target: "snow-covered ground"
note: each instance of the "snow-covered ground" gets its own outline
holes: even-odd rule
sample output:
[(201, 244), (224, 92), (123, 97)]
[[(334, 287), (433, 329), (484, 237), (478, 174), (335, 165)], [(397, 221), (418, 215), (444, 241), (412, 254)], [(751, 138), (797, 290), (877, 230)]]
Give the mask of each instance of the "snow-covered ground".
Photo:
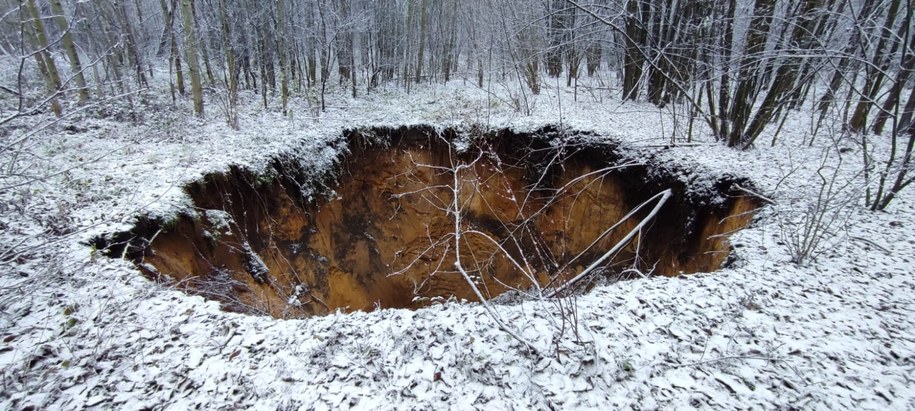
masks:
[[(530, 116), (515, 110), (507, 89), (480, 90), (457, 79), (447, 86), (429, 86), (408, 95), (393, 88), (353, 100), (334, 94), (327, 112), (315, 118), (306, 100), (293, 100), (292, 118), (261, 108), (256, 95), (244, 94), (239, 131), (228, 129), (214, 104), (205, 119), (193, 118), (185, 101), (172, 108), (163, 89), (134, 97), (138, 122), (128, 121), (123, 100), (111, 105), (105, 118), (94, 108), (36, 133), (23, 147), (25, 171), (50, 178), (0, 191), (0, 409), (162, 408), (357, 409), (494, 409), (737, 408), (892, 409), (915, 408), (915, 189), (903, 193), (886, 212), (869, 212), (858, 202), (825, 215), (837, 222), (819, 258), (802, 267), (791, 263), (786, 232), (793, 231), (820, 189), (816, 172), (828, 147), (843, 148), (839, 181), (856, 178), (838, 197), (860, 189), (860, 151), (851, 141), (832, 141), (825, 131), (808, 147), (810, 113), (798, 112), (785, 124), (775, 148), (764, 135), (757, 150), (736, 152), (711, 141), (699, 126), (694, 144), (667, 148), (671, 133), (686, 130), (683, 120), (674, 128), (669, 111), (638, 103), (621, 103), (600, 90), (571, 89), (548, 87), (533, 100)], [(480, 305), (451, 302), (416, 311), (391, 309), (287, 321), (222, 312), (217, 304), (146, 281), (129, 262), (105, 258), (83, 242), (98, 234), (126, 229), (138, 214), (171, 215), (189, 204), (180, 187), (206, 173), (238, 163), (258, 170), (272, 154), (288, 150), (303, 151), (320, 164), (331, 158), (325, 143), (338, 137), (345, 127), (420, 124), (447, 126), (472, 123), (524, 131), (552, 123), (594, 132), (655, 153), (662, 161), (683, 165), (710, 179), (725, 172), (753, 178), (759, 191), (778, 203), (762, 210), (752, 225), (732, 238), (738, 261), (719, 272), (671, 278), (648, 278), (602, 286), (576, 299), (578, 330), (562, 329), (555, 302), (530, 301), (497, 309), (545, 354), (536, 357), (498, 328)], [(824, 174), (831, 176), (839, 151), (834, 148)]]

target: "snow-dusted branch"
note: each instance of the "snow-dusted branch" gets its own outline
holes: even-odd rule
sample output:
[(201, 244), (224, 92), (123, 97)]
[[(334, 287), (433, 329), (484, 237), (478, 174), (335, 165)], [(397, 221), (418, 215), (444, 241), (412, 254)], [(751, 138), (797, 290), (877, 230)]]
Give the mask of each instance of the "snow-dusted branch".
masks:
[(642, 232), (645, 227), (658, 213), (662, 207), (669, 199), (672, 195), (672, 191), (668, 189), (657, 194), (636, 207), (611, 227), (606, 230), (598, 239), (603, 237), (627, 220), (640, 210), (652, 202), (657, 201), (656, 205), (652, 209), (630, 232), (600, 257), (594, 261), (580, 273), (571, 279), (562, 284), (547, 294), (548, 297), (554, 297), (560, 295), (573, 287), (580, 281), (593, 273), (595, 269), (603, 264), (610, 258), (620, 251), (624, 247), (638, 234)]

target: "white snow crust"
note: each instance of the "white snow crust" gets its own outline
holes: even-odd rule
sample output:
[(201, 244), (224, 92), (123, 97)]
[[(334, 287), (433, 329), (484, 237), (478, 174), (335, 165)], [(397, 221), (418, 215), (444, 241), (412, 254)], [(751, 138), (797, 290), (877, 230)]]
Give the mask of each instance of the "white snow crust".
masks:
[[(240, 130), (228, 129), (214, 105), (204, 119), (193, 118), (187, 101), (171, 107), (164, 84), (135, 98), (137, 121), (128, 120), (124, 101), (105, 109), (119, 115), (98, 116), (91, 110), (51, 125), (29, 139), (27, 163), (50, 178), (0, 192), (0, 243), (8, 253), (0, 265), (0, 409), (258, 409), (677, 409), (692, 408), (915, 409), (915, 189), (906, 191), (884, 212), (867, 212), (860, 198), (846, 211), (818, 258), (801, 267), (791, 262), (783, 233), (816, 198), (819, 160), (825, 151), (831, 167), (844, 157), (837, 177), (861, 188), (860, 150), (853, 142), (822, 135), (809, 147), (810, 111), (793, 112), (773, 148), (764, 135), (755, 149), (740, 153), (713, 141), (699, 125), (692, 145), (669, 146), (674, 127), (668, 109), (614, 100), (601, 90), (574, 89), (549, 87), (533, 100), (532, 115), (520, 115), (505, 96), (512, 90), (480, 90), (458, 79), (447, 85), (429, 86), (408, 94), (393, 87), (351, 100), (342, 91), (331, 96), (328, 111), (315, 118), (304, 100), (292, 100), (292, 118), (262, 108), (257, 95), (242, 93)], [(496, 306), (500, 313), (546, 354), (538, 358), (497, 327), (480, 305), (451, 301), (416, 311), (390, 309), (286, 321), (222, 312), (216, 303), (150, 282), (128, 261), (107, 258), (84, 243), (97, 235), (128, 229), (137, 215), (170, 216), (193, 210), (181, 187), (207, 173), (238, 165), (259, 171), (274, 154), (294, 152), (319, 169), (332, 166), (338, 154), (330, 146), (347, 127), (431, 124), (441, 128), (471, 124), (529, 132), (550, 123), (593, 132), (654, 155), (664, 164), (690, 170), (691, 183), (700, 188), (726, 173), (753, 179), (757, 190), (778, 203), (762, 209), (750, 227), (732, 236), (737, 262), (719, 272), (667, 278), (653, 277), (601, 286), (575, 299), (578, 312), (577, 332), (559, 329), (556, 303), (533, 301)], [(886, 150), (886, 139), (873, 137), (874, 150)]]

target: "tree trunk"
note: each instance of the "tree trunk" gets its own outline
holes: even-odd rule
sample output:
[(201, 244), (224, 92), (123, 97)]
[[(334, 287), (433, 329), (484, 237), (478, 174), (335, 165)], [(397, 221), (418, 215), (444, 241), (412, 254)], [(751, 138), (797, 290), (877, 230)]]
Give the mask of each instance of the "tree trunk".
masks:
[[(882, 193), (885, 180), (888, 176), (889, 171), (881, 177), (879, 191), (877, 196), (871, 207), (872, 210), (882, 210), (886, 209), (892, 200), (896, 197), (897, 193), (915, 181), (915, 177), (912, 177), (910, 173), (913, 166), (913, 149), (915, 149), (915, 122), (912, 122), (913, 111), (915, 111), (915, 89), (913, 89), (907, 102), (900, 124), (892, 138), (892, 154), (895, 155), (898, 135), (904, 133), (907, 137), (907, 141), (905, 149), (896, 171), (896, 175), (892, 185), (885, 194)], [(888, 169), (895, 165), (892, 156), (888, 164)]]
[(415, 82), (418, 83), (421, 81), (425, 55), (427, 31), (427, 0), (420, 0), (420, 8), (418, 12), (420, 17), (419, 36), (419, 41), (417, 53), (417, 61), (415, 73)]
[(638, 87), (643, 71), (644, 58), (638, 49), (643, 46), (645, 35), (644, 24), (647, 7), (642, 0), (628, 0), (626, 7), (627, 15), (625, 27), (625, 41), (626, 47), (624, 55), (623, 76), (623, 99), (633, 100), (637, 100), (639, 92)]
[[(820, 112), (818, 123), (822, 121), (832, 105), (835, 99), (835, 94), (845, 79), (853, 88), (854, 76), (849, 79), (847, 70), (852, 60), (850, 57), (842, 57), (837, 64), (826, 91), (819, 101), (817, 108)], [(860, 40), (862, 27), (866, 22), (871, 20), (879, 2), (875, 1), (865, 1), (860, 12), (855, 19), (855, 24), (856, 28), (841, 54), (843, 56), (852, 56), (856, 54), (856, 51), (860, 52)]]
[(600, 66), (601, 57), (602, 51), (600, 43), (597, 41), (592, 41), (586, 50), (586, 68), (588, 76), (592, 76), (596, 73)]
[(770, 25), (774, 11), (775, 0), (755, 0), (753, 17), (746, 38), (746, 46), (741, 60), (737, 86), (732, 106), (729, 110), (729, 116), (732, 121), (732, 126), (727, 145), (731, 147), (743, 146), (746, 139), (744, 134), (746, 125), (750, 118), (751, 111), (756, 101), (759, 92), (758, 85), (761, 69), (763, 53), (767, 41)]
[[(354, 32), (351, 9), (349, 0), (339, 0), (337, 4), (339, 18), (334, 21), (338, 21), (337, 28), (340, 32), (337, 36), (338, 72), (340, 85), (343, 86), (348, 80), (351, 84), (351, 89), (352, 97), (355, 98), (357, 89), (356, 83), (355, 50)], [(339, 22), (345, 27), (341, 28)]]
[(89, 98), (89, 94), (85, 79), (81, 62), (75, 45), (72, 36), (69, 23), (66, 17), (60, 0), (51, 0), (51, 10), (55, 16), (54, 19), (58, 27), (62, 34), (61, 41), (61, 45), (64, 49), (68, 57), (75, 82), (78, 90), (79, 100), (79, 104), (85, 103)]
[(194, 25), (194, 20), (192, 12), (193, 0), (182, 0), (182, 10), (184, 27), (185, 41), (184, 45), (189, 74), (191, 81), (191, 86), (193, 97), (194, 107), (194, 111), (197, 116), (203, 116), (204, 112), (202, 89), (199, 66), (196, 52), (197, 46), (196, 31)]
[(708, 94), (709, 106), (712, 117), (712, 128), (717, 139), (727, 140), (730, 133), (730, 117), (729, 112), (731, 103), (730, 98), (730, 60), (733, 41), (733, 24), (737, 6), (736, 0), (729, 0), (726, 4), (727, 9), (725, 13), (726, 17), (724, 23), (724, 32), (722, 37), (723, 45), (721, 49), (721, 59), (723, 67), (720, 83), (718, 97), (718, 112), (716, 113), (714, 109), (714, 99), (710, 88)]
[(563, 38), (565, 45), (565, 53), (568, 64), (567, 83), (567, 87), (572, 86), (573, 78), (577, 80), (582, 57), (577, 41), (576, 34), (574, 28), (576, 23), (577, 9), (572, 9), (567, 13), (566, 20), (567, 26)]
[[(907, 46), (902, 48), (902, 61), (894, 82), (883, 104), (874, 121), (873, 130), (874, 134), (881, 134), (886, 123), (893, 111), (899, 103), (902, 90), (910, 77), (915, 66), (915, 56), (907, 50)], [(912, 31), (908, 44), (915, 44), (915, 31)]]
[[(137, 13), (137, 20), (140, 25), (140, 41), (145, 44), (148, 40), (147, 39), (146, 32), (144, 26), (145, 20), (143, 15), (143, 11), (142, 7), (141, 0), (134, 0), (134, 5), (136, 9)], [(147, 74), (151, 80), (154, 76), (153, 66), (149, 59), (145, 59)]]
[(226, 79), (227, 94), (226, 109), (227, 121), (230, 127), (234, 129), (238, 129), (238, 121), (236, 113), (237, 107), (238, 85), (238, 72), (235, 53), (232, 44), (232, 34), (227, 14), (227, 10), (226, 0), (220, 0), (219, 9), (219, 13), (223, 42), (223, 46), (226, 59), (227, 78)]
[(215, 80), (210, 62), (209, 51), (209, 46), (206, 35), (202, 35), (200, 31), (201, 26), (198, 20), (196, 7), (196, 3), (192, 1), (191, 8), (197, 41), (197, 46), (200, 50), (200, 54), (203, 60), (205, 71), (207, 78), (208, 84), (215, 84)]
[(286, 13), (284, 0), (276, 0), (275, 7), (276, 5), (276, 37), (277, 51), (279, 59), (281, 82), (281, 101), (282, 113), (286, 116), (289, 95), (288, 80), (288, 62), (287, 53), (285, 45), (286, 27)]
[(562, 70), (562, 59), (564, 47), (563, 38), (565, 27), (564, 15), (560, 11), (564, 6), (564, 0), (551, 0), (548, 4), (549, 26), (548, 33), (549, 43), (548, 48), (545, 53), (545, 62), (547, 74), (551, 77), (558, 77)]
[(62, 83), (55, 63), (48, 50), (49, 46), (47, 35), (41, 16), (40, 12), (34, 0), (28, 0), (27, 7), (32, 21), (31, 30), (25, 29), (27, 31), (32, 33), (32, 39), (36, 49), (35, 56), (36, 62), (44, 78), (49, 94), (52, 111), (59, 117), (62, 115), (62, 109), (55, 95), (61, 92)]
[[(647, 82), (647, 97), (648, 101), (657, 106), (664, 107), (663, 93), (667, 76), (671, 71), (668, 63), (669, 59), (658, 56), (655, 60), (657, 63), (648, 67)], [(650, 47), (654, 53), (660, 54), (666, 53), (668, 42), (665, 29), (668, 25), (666, 18), (673, 13), (668, 13), (663, 2), (652, 2), (653, 7), (650, 13), (650, 28), (652, 43)]]
[[(892, 31), (901, 0), (891, 0), (884, 25), (880, 35), (880, 39), (872, 56), (871, 63), (867, 70), (865, 85), (853, 114), (847, 125), (849, 131), (857, 133), (865, 130), (867, 116), (876, 99), (885, 78), (884, 74), (888, 68), (891, 61), (890, 57), (898, 46), (898, 36)], [(888, 54), (885, 51), (888, 40), (891, 44), (891, 50)]]
[[(305, 51), (306, 55), (308, 84), (312, 86), (317, 84), (317, 51), (314, 45), (314, 41), (307, 42)], [(314, 6), (310, 3), (306, 6), (307, 8), (306, 21), (313, 26), (316, 20), (314, 10)]]
[(449, 24), (449, 30), (448, 39), (446, 43), (444, 53), (443, 72), (444, 82), (446, 83), (451, 79), (452, 66), (457, 66), (458, 57), (455, 56), (455, 50), (457, 18), (457, 4), (458, 0), (451, 0), (450, 2), (451, 6)]
[(177, 0), (171, 0), (169, 7), (165, 0), (160, 0), (160, 3), (165, 21), (165, 29), (170, 56), (169, 60), (175, 71), (175, 81), (178, 93), (183, 97), (186, 93), (183, 71), (181, 65), (181, 59), (177, 41), (174, 30), (174, 20), (177, 9)]
[[(816, 39), (826, 39), (834, 37), (834, 31), (839, 21), (838, 17), (843, 16), (844, 8), (847, 2), (840, 0), (824, 0), (825, 2), (817, 12), (819, 16), (813, 36)], [(796, 87), (792, 95), (788, 104), (790, 109), (797, 109), (807, 98), (814, 82), (815, 81), (809, 81), (801, 87)], [(815, 62), (819, 63), (823, 59), (814, 58), (807, 59), (801, 70), (800, 79), (804, 79), (810, 77), (815, 76), (822, 67), (816, 67)]]
[[(803, 63), (804, 57), (795, 58), (788, 56), (778, 68), (768, 92), (755, 116), (743, 134), (741, 144), (744, 149), (749, 148), (769, 122), (773, 120), (777, 109), (784, 104), (782, 100), (784, 96), (794, 89), (799, 72), (799, 65)], [(787, 40), (787, 44), (797, 44), (801, 55), (806, 53), (811, 44), (811, 34), (813, 33), (815, 21), (812, 13), (819, 7), (822, 0), (803, 0), (802, 9)]]
[(258, 58), (257, 59), (260, 79), (260, 94), (265, 111), (268, 107), (267, 92), (268, 83), (267, 62), (273, 57), (268, 55), (265, 38), (266, 36), (262, 21), (257, 23), (257, 39), (256, 41)]
[(126, 7), (121, 0), (114, 0), (115, 12), (118, 16), (121, 22), (123, 31), (126, 39), (125, 43), (127, 55), (131, 65), (134, 67), (137, 83), (141, 87), (148, 87), (148, 83), (146, 77), (141, 56), (138, 50), (138, 44), (134, 30), (127, 13)]

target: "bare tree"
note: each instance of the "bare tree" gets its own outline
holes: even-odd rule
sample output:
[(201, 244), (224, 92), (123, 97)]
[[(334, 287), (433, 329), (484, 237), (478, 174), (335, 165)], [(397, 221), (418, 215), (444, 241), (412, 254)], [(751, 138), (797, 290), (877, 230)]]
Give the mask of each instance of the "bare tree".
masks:
[(65, 14), (60, 0), (51, 0), (51, 9), (54, 14), (54, 19), (59, 29), (62, 33), (61, 38), (61, 45), (64, 49), (69, 59), (72, 73), (78, 92), (80, 104), (85, 103), (89, 98), (88, 90), (85, 78), (83, 74), (83, 68), (73, 38), (70, 25)]
[(126, 1), (121, 0), (113, 0), (114, 12), (120, 22), (123, 31), (127, 56), (135, 70), (135, 75), (137, 82), (140, 87), (148, 87), (148, 83), (144, 69), (144, 63), (142, 55), (139, 50), (140, 47), (134, 27), (127, 11)]
[(877, 94), (881, 92), (882, 85), (886, 78), (885, 74), (891, 61), (891, 57), (896, 51), (899, 46), (900, 38), (895, 33), (894, 28), (901, 0), (890, 0), (889, 8), (887, 12), (882, 30), (879, 32), (880, 38), (872, 54), (871, 60), (866, 71), (865, 84), (853, 114), (848, 124), (848, 128), (853, 132), (863, 131), (866, 127), (866, 120), (869, 112), (874, 105), (877, 98)]
[(646, 34), (641, 22), (646, 20), (647, 10), (647, 3), (640, 0), (628, 0), (626, 4), (625, 42), (626, 46), (624, 54), (623, 75), (623, 81), (622, 90), (624, 99), (634, 100), (638, 98), (638, 86), (642, 77), (644, 60), (643, 54), (639, 49), (645, 42)]
[(188, 70), (191, 80), (191, 84), (194, 106), (194, 111), (196, 115), (201, 116), (204, 114), (203, 95), (202, 85), (200, 75), (200, 69), (197, 57), (197, 46), (196, 31), (192, 11), (193, 0), (182, 0), (182, 10), (184, 29), (185, 42), (184, 43), (186, 59), (188, 64)]
[(224, 0), (220, 0), (220, 7), (219, 7), (221, 31), (222, 35), (224, 52), (226, 59), (226, 72), (224, 80), (226, 88), (225, 102), (223, 105), (227, 121), (230, 126), (237, 129), (239, 127), (238, 120), (237, 106), (238, 102), (238, 76), (239, 72), (233, 42), (232, 31), (229, 23), (228, 8)]
[(276, 27), (275, 31), (277, 44), (277, 52), (279, 57), (279, 61), (281, 81), (281, 107), (283, 115), (287, 114), (287, 108), (289, 96), (288, 61), (288, 53), (285, 46), (286, 38), (286, 8), (284, 0), (276, 0)]
[[(911, 173), (913, 165), (913, 149), (915, 149), (915, 122), (912, 117), (915, 112), (915, 90), (912, 91), (901, 115), (898, 110), (898, 102), (891, 105), (897, 109), (890, 115), (893, 119), (890, 140), (891, 144), (889, 153), (883, 168), (878, 170), (876, 185), (876, 193), (871, 197), (871, 187), (868, 187), (866, 199), (872, 210), (885, 210), (901, 190), (912, 184), (915, 178)], [(912, 42), (915, 38), (910, 37), (910, 32), (915, 34), (915, 30), (912, 26), (914, 13), (911, 2), (907, 0), (904, 21), (905, 31), (903, 35), (903, 42), (901, 56), (902, 60), (899, 77), (890, 92), (889, 98), (898, 98), (898, 94), (894, 91), (897, 85), (900, 89), (909, 75), (902, 73), (907, 71), (906, 64), (910, 65), (913, 58)], [(871, 162), (867, 156), (866, 147), (866, 137), (862, 137), (862, 141), (865, 145), (865, 171), (870, 173)], [(905, 148), (899, 153), (902, 138), (906, 138)]]
[(25, 5), (30, 17), (31, 24), (27, 24), (23, 18), (23, 24), (27, 26), (23, 28), (23, 32), (30, 37), (35, 49), (33, 53), (37, 64), (45, 80), (47, 87), (48, 93), (54, 96), (50, 101), (52, 111), (59, 117), (62, 113), (62, 109), (56, 95), (62, 88), (62, 83), (55, 63), (49, 51), (50, 46), (42, 17), (35, 0), (28, 0)]
[[(169, 66), (170, 74), (174, 73), (175, 77), (174, 81), (170, 80), (170, 85), (173, 89), (177, 85), (177, 90), (180, 95), (184, 96), (186, 92), (180, 54), (177, 40), (175, 35), (174, 22), (177, 11), (177, 0), (172, 0), (168, 3), (164, 0), (160, 0), (160, 4), (164, 18), (164, 41), (168, 42), (169, 54)], [(175, 102), (175, 90), (171, 89), (172, 99)]]

